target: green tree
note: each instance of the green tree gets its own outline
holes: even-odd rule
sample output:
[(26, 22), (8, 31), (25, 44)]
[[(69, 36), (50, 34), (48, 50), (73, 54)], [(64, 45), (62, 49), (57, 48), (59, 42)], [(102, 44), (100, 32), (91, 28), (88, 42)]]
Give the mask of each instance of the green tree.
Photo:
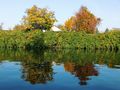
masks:
[(54, 15), (54, 12), (50, 11), (46, 8), (38, 8), (38, 7), (34, 5), (34, 6), (26, 11), (27, 15), (23, 17), (23, 23), (26, 27), (27, 30), (33, 30), (37, 29), (44, 30), (50, 30), (53, 25), (56, 21), (56, 19)]

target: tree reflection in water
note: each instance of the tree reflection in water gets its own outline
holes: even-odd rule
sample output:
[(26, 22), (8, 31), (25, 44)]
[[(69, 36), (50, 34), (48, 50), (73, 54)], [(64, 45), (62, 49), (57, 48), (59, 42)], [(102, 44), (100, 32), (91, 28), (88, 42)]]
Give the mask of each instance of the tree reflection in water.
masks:
[(31, 56), (32, 60), (27, 60), (23, 62), (22, 63), (23, 70), (21, 71), (23, 71), (23, 75), (22, 78), (27, 81), (28, 81), (32, 84), (44, 84), (48, 82), (49, 81), (53, 80), (53, 75), (52, 62), (45, 60), (44, 59), (44, 51), (40, 52), (34, 53), (35, 54)]
[(83, 85), (87, 85), (87, 81), (91, 79), (90, 78), (89, 76), (98, 76), (98, 72), (96, 68), (95, 69), (94, 65), (90, 64), (87, 64), (83, 66), (76, 64), (75, 64), (68, 62), (69, 63), (65, 63), (64, 66), (65, 70), (69, 72), (70, 72), (77, 77), (78, 77), (78, 78), (80, 81), (80, 83), (78, 84)]
[(0, 50), (0, 63), (2, 63), (2, 61), (7, 60), (14, 62), (21, 62), (22, 70), (22, 79), (31, 83), (32, 84), (44, 84), (48, 82), (53, 80), (54, 78), (54, 74), (53, 70), (54, 68), (52, 66), (52, 62), (58, 63), (60, 64), (64, 64), (64, 69), (72, 74), (80, 80), (79, 84), (82, 85), (87, 85), (89, 79), (90, 80), (91, 80), (91, 76), (98, 76), (99, 74), (98, 70), (96, 69), (95, 64), (103, 65), (107, 65), (110, 68), (120, 68), (120, 52), (113, 52), (105, 51), (101, 53), (101, 51), (94, 52), (90, 52), (77, 50), (57, 50), (59, 51), (54, 50), (50, 50), (34, 51), (15, 50)]
[(53, 70), (51, 66), (51, 63), (49, 62), (45, 62), (41, 64), (37, 63), (26, 63), (22, 64), (23, 66), (23, 74), (22, 78), (27, 81), (28, 81), (32, 84), (40, 84), (38, 83), (43, 84), (44, 84), (48, 82), (49, 81), (53, 80)]

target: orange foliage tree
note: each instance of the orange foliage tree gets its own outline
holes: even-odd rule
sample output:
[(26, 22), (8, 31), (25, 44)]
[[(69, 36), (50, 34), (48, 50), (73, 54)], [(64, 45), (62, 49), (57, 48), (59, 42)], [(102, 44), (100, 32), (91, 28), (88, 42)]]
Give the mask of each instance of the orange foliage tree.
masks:
[(99, 25), (101, 20), (102, 19), (98, 18), (89, 11), (86, 7), (82, 6), (80, 10), (74, 15), (76, 16), (73, 16), (65, 22), (65, 25), (66, 29), (75, 31), (79, 32), (77, 31), (85, 31), (87, 33), (95, 33), (96, 32), (96, 28), (98, 24)]

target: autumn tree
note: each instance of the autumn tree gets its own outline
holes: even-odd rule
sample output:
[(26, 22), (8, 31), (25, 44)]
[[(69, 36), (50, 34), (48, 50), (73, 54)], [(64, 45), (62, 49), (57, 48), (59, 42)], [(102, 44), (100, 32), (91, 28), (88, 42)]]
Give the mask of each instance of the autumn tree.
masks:
[(74, 30), (78, 32), (79, 31), (85, 31), (87, 33), (95, 33), (96, 32), (96, 28), (98, 24), (99, 25), (101, 20), (102, 19), (98, 18), (91, 13), (86, 7), (82, 6), (80, 10), (76, 13), (74, 17), (73, 16), (65, 22), (65, 24), (66, 28), (70, 30)]
[(74, 21), (75, 17), (73, 15), (72, 17), (68, 19), (65, 23), (65, 27), (68, 31), (72, 31), (74, 28), (75, 21), (74, 23)]
[(25, 25), (21, 24), (22, 25), (18, 24), (14, 26), (13, 30), (26, 30), (27, 28)]
[(27, 8), (26, 14), (27, 12), (27, 15), (23, 17), (23, 23), (26, 27), (26, 29), (31, 30), (39, 29), (42, 30), (50, 30), (50, 29), (56, 21), (56, 19), (54, 15), (54, 12), (50, 11), (46, 8), (38, 8), (38, 7), (34, 5), (32, 8), (28, 9)]

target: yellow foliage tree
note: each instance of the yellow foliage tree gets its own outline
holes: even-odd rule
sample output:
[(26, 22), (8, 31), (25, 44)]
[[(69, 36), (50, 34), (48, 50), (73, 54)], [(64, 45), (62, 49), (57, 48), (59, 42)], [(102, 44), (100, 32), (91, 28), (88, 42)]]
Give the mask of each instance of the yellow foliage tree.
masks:
[(72, 17), (68, 19), (65, 23), (65, 27), (68, 31), (72, 31), (73, 30), (74, 22), (74, 18), (76, 17)]
[(23, 23), (27, 28), (28, 29), (33, 30), (37, 29), (44, 30), (50, 30), (53, 25), (56, 21), (56, 18), (54, 17), (54, 13), (50, 11), (46, 8), (38, 8), (38, 7), (34, 5), (34, 6), (26, 11), (27, 15), (23, 17)]

